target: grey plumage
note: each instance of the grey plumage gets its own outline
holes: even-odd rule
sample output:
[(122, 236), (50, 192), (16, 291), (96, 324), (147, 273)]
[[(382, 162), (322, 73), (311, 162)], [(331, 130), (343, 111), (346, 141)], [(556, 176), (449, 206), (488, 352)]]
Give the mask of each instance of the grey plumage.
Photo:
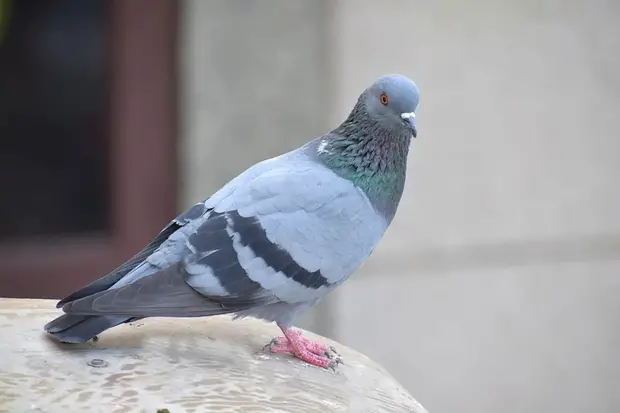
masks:
[[(416, 85), (404, 76), (393, 75), (380, 78), (362, 94), (351, 114), (339, 127), (295, 150), (254, 165), (228, 183), (213, 195), (172, 220), (142, 251), (107, 275), (62, 299), (57, 306), (66, 313), (46, 325), (45, 330), (64, 342), (82, 342), (118, 324), (145, 317), (193, 317), (232, 313), (239, 317), (252, 316), (289, 327), (300, 312), (310, 307), (343, 282), (373, 251), (393, 218), (404, 187), (407, 153), (411, 136), (416, 134), (413, 118), (419, 99)], [(389, 103), (384, 101), (383, 94), (389, 95)]]

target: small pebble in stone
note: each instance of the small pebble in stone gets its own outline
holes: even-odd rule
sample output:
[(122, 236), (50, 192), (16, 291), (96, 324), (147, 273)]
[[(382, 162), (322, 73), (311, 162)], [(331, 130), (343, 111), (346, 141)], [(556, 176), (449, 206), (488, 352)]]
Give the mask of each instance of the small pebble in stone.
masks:
[(110, 364), (106, 361), (101, 359), (93, 359), (86, 363), (88, 365), (95, 368), (101, 368), (106, 367)]

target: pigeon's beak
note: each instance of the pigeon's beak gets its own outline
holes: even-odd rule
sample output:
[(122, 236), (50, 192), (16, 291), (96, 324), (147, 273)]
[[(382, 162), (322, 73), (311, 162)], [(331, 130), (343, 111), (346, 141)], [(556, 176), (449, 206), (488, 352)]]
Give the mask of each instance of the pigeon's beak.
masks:
[(407, 113), (403, 113), (402, 112), (401, 117), (405, 123), (412, 131), (413, 137), (416, 138), (417, 136), (417, 132), (415, 124), (415, 113), (413, 112), (409, 112)]

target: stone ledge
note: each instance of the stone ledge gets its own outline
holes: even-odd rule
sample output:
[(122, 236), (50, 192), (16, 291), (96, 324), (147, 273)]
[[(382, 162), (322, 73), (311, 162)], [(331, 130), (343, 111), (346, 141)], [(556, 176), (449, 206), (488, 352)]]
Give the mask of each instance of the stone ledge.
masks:
[(333, 372), (310, 366), (289, 356), (264, 352), (262, 347), (280, 332), (276, 326), (251, 319), (233, 321), (228, 316), (188, 319), (149, 319), (137, 323), (120, 326), (103, 333), (98, 341), (77, 345), (60, 344), (43, 332), (42, 326), (60, 313), (52, 300), (0, 299), (0, 327), (4, 337), (0, 342), (0, 412), (106, 412), (135, 412), (156, 413), (158, 409), (168, 409), (169, 413), (234, 412), (401, 412), (426, 413), (425, 409), (404, 390), (382, 367), (363, 355), (340, 344), (310, 333), (306, 333), (336, 347), (346, 363)]

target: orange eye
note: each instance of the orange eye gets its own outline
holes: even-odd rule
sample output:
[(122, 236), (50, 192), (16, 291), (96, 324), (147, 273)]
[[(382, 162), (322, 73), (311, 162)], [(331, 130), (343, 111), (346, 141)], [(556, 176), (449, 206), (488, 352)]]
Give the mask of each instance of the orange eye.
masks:
[(381, 93), (380, 97), (380, 101), (383, 105), (387, 105), (388, 103), (388, 97), (385, 93)]

